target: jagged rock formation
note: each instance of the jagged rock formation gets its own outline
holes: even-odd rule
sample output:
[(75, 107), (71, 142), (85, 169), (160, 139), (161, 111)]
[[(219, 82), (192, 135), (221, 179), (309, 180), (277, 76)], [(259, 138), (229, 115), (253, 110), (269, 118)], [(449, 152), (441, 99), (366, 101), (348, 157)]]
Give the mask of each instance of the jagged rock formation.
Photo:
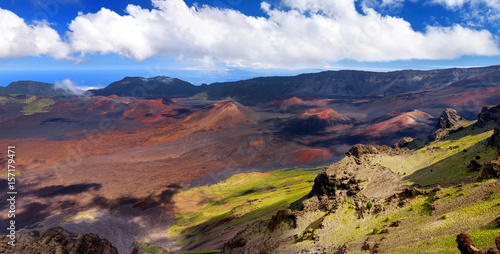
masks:
[[(369, 161), (369, 157), (382, 154), (387, 155), (398, 155), (412, 152), (406, 148), (392, 148), (387, 146), (369, 145), (363, 145), (359, 144), (352, 147), (346, 154), (344, 159), (337, 163), (331, 165), (324, 170), (315, 178), (312, 190), (309, 194), (309, 197), (318, 197), (319, 201), (334, 200), (341, 200), (345, 198), (359, 194), (370, 197), (384, 197), (393, 194), (396, 189), (399, 185), (399, 177), (386, 167), (379, 165), (372, 165)], [(321, 202), (324, 207), (328, 207), (332, 205)]]
[(478, 181), (483, 180), (494, 178), (499, 178), (500, 176), (500, 161), (498, 160), (493, 160), (486, 162), (485, 165), (484, 164), (481, 174), (477, 179)]
[(445, 137), (451, 133), (449, 132), (455, 131), (462, 127), (464, 123), (468, 122), (466, 119), (462, 118), (456, 110), (450, 108), (446, 108), (441, 114), (435, 126), (433, 133), (428, 137), (429, 141), (434, 141), (441, 140)]
[(483, 107), (477, 118), (478, 120), (475, 126), (480, 127), (480, 128), (485, 126), (491, 121), (497, 122), (500, 117), (500, 105), (492, 105), (490, 106), (483, 106)]
[(37, 231), (33, 231), (19, 236), (18, 240), (14, 248), (7, 243), (11, 240), (6, 236), (0, 236), (0, 253), (21, 254), (29, 253), (48, 254), (60, 253), (65, 254), (75, 253), (82, 254), (118, 254), (117, 248), (116, 250), (107, 239), (102, 239), (97, 235), (92, 233), (82, 234), (74, 234), (62, 228), (53, 228), (43, 233)]
[(415, 140), (414, 138), (408, 137), (404, 137), (394, 144), (394, 147), (397, 148), (403, 148), (408, 147), (408, 146), (411, 142)]
[(495, 246), (492, 247), (485, 252), (481, 249), (475, 246), (469, 234), (465, 233), (461, 233), (457, 236), (456, 241), (458, 245), (459, 246), (457, 246), (461, 253), (462, 254), (495, 254), (500, 253), (500, 237), (496, 237), (495, 240)]
[(488, 139), (487, 143), (489, 146), (498, 147), (500, 148), (500, 118), (497, 122), (497, 123), (494, 130), (494, 134)]

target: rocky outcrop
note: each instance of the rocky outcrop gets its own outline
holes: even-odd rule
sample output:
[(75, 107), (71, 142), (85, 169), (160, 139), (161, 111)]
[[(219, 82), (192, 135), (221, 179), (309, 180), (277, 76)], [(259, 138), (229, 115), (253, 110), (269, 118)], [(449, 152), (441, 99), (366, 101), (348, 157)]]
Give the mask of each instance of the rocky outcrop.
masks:
[(478, 178), (477, 181), (484, 180), (494, 178), (499, 178), (500, 176), (500, 161), (496, 160), (493, 160), (486, 162), (485, 165), (484, 164), (481, 174)]
[(105, 239), (101, 239), (98, 235), (92, 233), (82, 234), (74, 234), (69, 232), (62, 228), (53, 228), (43, 233), (35, 231), (20, 235), (15, 247), (10, 246), (7, 242), (11, 240), (6, 236), (0, 236), (0, 253), (10, 253), (12, 254), (31, 253), (47, 254), (60, 253), (96, 254), (94, 253), (105, 254), (118, 254), (117, 249), (111, 245), (109, 241)]
[(414, 141), (414, 138), (408, 137), (404, 137), (394, 144), (394, 148), (403, 148), (408, 147), (409, 144), (413, 141)]
[(396, 155), (407, 154), (411, 153), (410, 149), (404, 148), (392, 148), (388, 146), (370, 145), (357, 144), (353, 146), (346, 152), (345, 156), (348, 157), (353, 157), (356, 161), (360, 163), (364, 159), (365, 155), (369, 155), (384, 154), (392, 156)]
[(495, 240), (495, 245), (497, 245), (490, 248), (486, 252), (479, 248), (474, 245), (472, 240), (469, 234), (465, 233), (461, 233), (457, 236), (456, 241), (458, 245), (459, 246), (457, 246), (461, 253), (462, 254), (495, 254), (500, 253), (500, 237), (496, 237)]
[(493, 135), (488, 139), (487, 143), (489, 146), (498, 147), (500, 148), (500, 118), (498, 122), (497, 120), (497, 123), (495, 127)]
[(450, 108), (446, 108), (441, 114), (435, 126), (432, 134), (428, 136), (429, 141), (434, 141), (441, 140), (450, 134), (450, 132), (455, 131), (461, 128), (464, 123), (468, 122), (466, 119), (462, 118), (456, 110)]
[(370, 158), (382, 155), (387, 155), (391, 156), (410, 153), (412, 152), (406, 148), (391, 148), (387, 146), (367, 145), (361, 145), (359, 144), (352, 147), (341, 161), (333, 164), (326, 168), (315, 178), (313, 187), (308, 196), (310, 198), (302, 203), (303, 207), (309, 207), (313, 204), (318, 203), (317, 207), (328, 210), (335, 207), (335, 203), (352, 196), (374, 197), (387, 197), (395, 193), (400, 183), (400, 177), (387, 168), (379, 164), (370, 162)]
[(500, 105), (494, 105), (490, 106), (483, 106), (483, 107), (477, 118), (478, 120), (476, 124), (474, 125), (481, 128), (487, 125), (490, 121), (497, 122), (500, 117)]

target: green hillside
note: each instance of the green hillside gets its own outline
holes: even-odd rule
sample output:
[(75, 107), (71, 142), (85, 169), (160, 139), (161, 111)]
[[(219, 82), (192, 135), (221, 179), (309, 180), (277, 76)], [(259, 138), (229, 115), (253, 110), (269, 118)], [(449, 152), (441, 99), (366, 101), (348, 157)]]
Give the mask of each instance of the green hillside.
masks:
[[(369, 197), (362, 195), (343, 196), (332, 209), (325, 209), (318, 205), (318, 198), (314, 197), (303, 202), (310, 191), (317, 172), (296, 170), (288, 171), (275, 171), (264, 174), (253, 173), (236, 175), (218, 184), (189, 189), (179, 193), (173, 198), (178, 205), (176, 221), (167, 233), (169, 237), (177, 241), (184, 250), (214, 249), (214, 239), (221, 241), (241, 231), (237, 236), (228, 242), (223, 253), (251, 248), (271, 251), (265, 253), (295, 253), (312, 249), (331, 253), (344, 244), (350, 253), (364, 253), (376, 251), (384, 253), (458, 253), (455, 240), (458, 233), (465, 231), (469, 233), (477, 246), (485, 250), (494, 245), (494, 237), (500, 235), (500, 228), (496, 221), (500, 211), (500, 181), (496, 179), (478, 182), (479, 171), (471, 172), (468, 167), (471, 160), (475, 160), (481, 165), (496, 158), (497, 148), (485, 146), (486, 141), (492, 134), (493, 124), (478, 129), (472, 123), (464, 129), (451, 135), (444, 140), (431, 143), (418, 150), (397, 153), (393, 152), (381, 152), (377, 154), (364, 154), (359, 166), (376, 169), (387, 169), (400, 178), (400, 191), (411, 185), (411, 195), (395, 194), (390, 197)], [(347, 157), (330, 167), (342, 166), (347, 172), (357, 158)], [(289, 212), (276, 216), (278, 210), (288, 208)], [(388, 183), (381, 182), (379, 188), (384, 188)]]

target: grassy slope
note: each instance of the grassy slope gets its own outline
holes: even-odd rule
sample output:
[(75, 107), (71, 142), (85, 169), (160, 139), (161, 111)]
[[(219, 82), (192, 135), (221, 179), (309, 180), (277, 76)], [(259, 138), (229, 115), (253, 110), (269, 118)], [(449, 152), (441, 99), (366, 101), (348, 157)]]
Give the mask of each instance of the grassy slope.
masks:
[[(415, 183), (423, 186), (435, 184), (452, 183), (463, 181), (469, 181), (476, 178), (479, 172), (469, 172), (468, 166), (470, 161), (474, 159), (483, 164), (487, 161), (495, 158), (497, 150), (491, 147), (485, 147), (486, 139), (493, 134), (494, 123), (482, 128), (475, 128), (471, 125), (459, 132), (453, 134), (443, 141), (434, 142), (410, 155), (391, 156), (385, 155), (378, 155), (372, 156), (371, 162), (375, 164), (378, 163), (389, 168), (394, 172), (404, 175), (406, 180), (411, 184)], [(433, 148), (439, 149), (429, 150)]]
[(178, 242), (183, 248), (188, 249), (193, 247), (207, 239), (213, 239), (229, 227), (234, 227), (255, 221), (269, 218), (280, 208), (286, 207), (294, 201), (303, 197), (310, 191), (313, 184), (313, 180), (318, 173), (320, 169), (313, 171), (302, 171), (298, 169), (288, 171), (278, 170), (263, 174), (259, 173), (237, 174), (215, 185), (199, 187), (187, 190), (175, 195), (174, 200), (177, 207), (177, 216), (173, 226), (168, 231), (168, 236)]
[(22, 113), (24, 113), (26, 115), (30, 115), (36, 113), (41, 113), (48, 112), (45, 108), (56, 103), (53, 99), (49, 98), (42, 98), (35, 101), (29, 103), (23, 107)]
[[(469, 231), (477, 246), (486, 249), (493, 245), (494, 236), (500, 235), (500, 230), (494, 221), (500, 212), (500, 180), (491, 180), (481, 183), (473, 182), (480, 172), (469, 172), (467, 166), (472, 159), (477, 159), (481, 164), (496, 157), (496, 148), (485, 147), (484, 142), (492, 133), (492, 125), (480, 129), (470, 126), (442, 141), (434, 142), (412, 154), (398, 156), (376, 155), (369, 159), (371, 163), (384, 165), (405, 178), (408, 184), (431, 185), (439, 183), (450, 187), (440, 189), (434, 196), (439, 198), (433, 200), (431, 191), (428, 195), (420, 196), (401, 207), (395, 206), (387, 209), (378, 214), (370, 213), (362, 219), (358, 219), (357, 214), (352, 205), (346, 202), (334, 213), (327, 215), (321, 212), (311, 212), (298, 222), (298, 228), (282, 232), (284, 236), (295, 235), (302, 236), (310, 225), (319, 218), (324, 217), (323, 226), (314, 231), (321, 239), (315, 242), (309, 240), (293, 243), (279, 249), (278, 253), (294, 253), (303, 249), (321, 245), (332, 246), (346, 243), (360, 247), (366, 240), (373, 246), (375, 242), (380, 242), (380, 251), (391, 253), (457, 253), (455, 239), (458, 232)], [(279, 208), (284, 207), (308, 193), (312, 185), (311, 181), (317, 174), (312, 172), (282, 171), (269, 172), (274, 175), (265, 175), (256, 173), (236, 175), (216, 185), (200, 187), (184, 191), (175, 196), (175, 203), (180, 204), (177, 219), (167, 233), (170, 237), (178, 241), (183, 248), (190, 248), (221, 233), (229, 227), (252, 222), (257, 219), (267, 219)], [(394, 220), (401, 220), (401, 224), (398, 228), (389, 227), (389, 234), (372, 234), (373, 230), (385, 228)], [(429, 211), (430, 202), (437, 210)], [(467, 183), (458, 187), (459, 182)]]

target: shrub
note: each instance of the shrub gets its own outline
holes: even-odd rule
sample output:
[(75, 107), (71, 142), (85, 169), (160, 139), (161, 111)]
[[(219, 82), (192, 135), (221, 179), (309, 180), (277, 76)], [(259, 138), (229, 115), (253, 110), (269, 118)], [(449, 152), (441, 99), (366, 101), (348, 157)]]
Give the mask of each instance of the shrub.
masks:
[(373, 205), (370, 201), (368, 202), (367, 202), (366, 206), (369, 210), (370, 209), (374, 206)]
[(441, 219), (444, 220), (448, 218), (448, 216), (449, 215), (445, 214), (441, 216)]
[(380, 234), (381, 230), (380, 228), (376, 227), (375, 227), (372, 232), (372, 234), (376, 235), (374, 234)]

